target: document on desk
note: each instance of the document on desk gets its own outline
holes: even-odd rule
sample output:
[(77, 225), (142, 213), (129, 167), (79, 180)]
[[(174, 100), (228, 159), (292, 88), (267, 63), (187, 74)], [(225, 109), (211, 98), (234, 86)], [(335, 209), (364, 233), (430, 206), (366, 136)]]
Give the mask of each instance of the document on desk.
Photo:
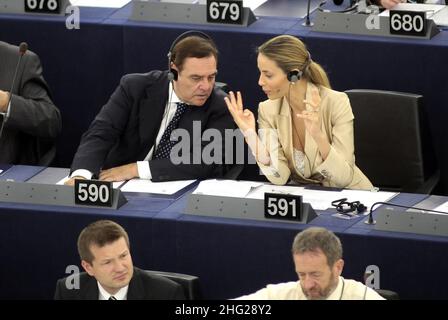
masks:
[(255, 188), (262, 185), (264, 183), (248, 181), (222, 180), (213, 179), (207, 180), (201, 182), (192, 194), (200, 194), (216, 196), (234, 197), (243, 198), (250, 192), (252, 188)]
[[(413, 11), (420, 12), (426, 12), (427, 19), (428, 18), (430, 18), (439, 11), (445, 8), (446, 7), (445, 5), (433, 4), (427, 4), (407, 3), (400, 3), (396, 5), (391, 9), (392, 10)], [(379, 15), (382, 16), (387, 16), (387, 18), (390, 14), (390, 10), (386, 10), (385, 10)]]
[(288, 194), (295, 195), (301, 195), (303, 202), (311, 204), (312, 208), (318, 210), (325, 210), (331, 206), (331, 202), (342, 198), (341, 191), (328, 191), (308, 189), (298, 186), (286, 186), (268, 185), (264, 185), (257, 188), (248, 194), (246, 198), (257, 199), (264, 199), (264, 194), (267, 193)]
[(276, 193), (297, 195), (301, 195), (303, 202), (308, 203), (316, 210), (325, 210), (332, 207), (331, 202), (339, 199), (346, 198), (348, 202), (359, 201), (369, 208), (374, 202), (386, 202), (394, 197), (398, 193), (388, 192), (376, 192), (360, 190), (346, 190), (336, 191), (314, 190), (296, 186), (287, 186), (263, 185), (248, 194), (247, 198), (260, 199), (264, 199), (264, 195), (266, 192), (271, 193)]
[(115, 8), (121, 8), (130, 2), (132, 0), (71, 0), (72, 5), (80, 7), (96, 7)]
[(448, 201), (439, 206), (431, 210), (446, 212), (444, 213), (448, 213)]
[(121, 186), (121, 191), (126, 192), (133, 192), (146, 193), (159, 194), (170, 195), (174, 194), (179, 191), (191, 184), (197, 180), (167, 181), (169, 182), (152, 182), (151, 180), (139, 179), (132, 179), (127, 182), (122, 188)]
[[(120, 187), (125, 181), (120, 181), (116, 182), (113, 182), (113, 188), (116, 189)], [(58, 185), (63, 185), (68, 179), (69, 181), (69, 176), (67, 176), (65, 177), (56, 183)]]
[[(415, 11), (422, 12), (426, 12), (426, 18), (434, 21), (437, 26), (448, 26), (448, 6), (444, 5), (436, 4), (428, 4), (406, 3), (400, 3), (392, 8), (392, 10)], [(385, 16), (389, 17), (389, 10), (384, 10), (379, 16)]]

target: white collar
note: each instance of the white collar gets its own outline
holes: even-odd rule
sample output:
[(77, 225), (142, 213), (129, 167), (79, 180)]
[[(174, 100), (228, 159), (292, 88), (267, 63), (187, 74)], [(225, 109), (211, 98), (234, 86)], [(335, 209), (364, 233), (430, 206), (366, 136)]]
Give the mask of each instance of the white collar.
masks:
[[(124, 287), (123, 287), (117, 292), (113, 295), (116, 299), (117, 300), (127, 300), (127, 296), (129, 285), (128, 285)], [(97, 282), (99, 290), (99, 300), (108, 300), (112, 295), (106, 291), (98, 281)]]
[(171, 81), (169, 84), (169, 99), (170, 103), (175, 105), (177, 103), (183, 103), (177, 95), (173, 87), (173, 83)]

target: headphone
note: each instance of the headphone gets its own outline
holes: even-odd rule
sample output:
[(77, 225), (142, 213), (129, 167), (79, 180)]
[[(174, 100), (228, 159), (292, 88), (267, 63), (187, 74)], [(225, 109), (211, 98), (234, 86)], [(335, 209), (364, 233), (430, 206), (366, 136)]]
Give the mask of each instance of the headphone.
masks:
[(304, 64), (304, 66), (302, 70), (295, 69), (288, 72), (287, 75), (287, 79), (292, 83), (298, 82), (302, 77), (304, 72), (306, 69), (311, 63), (311, 55), (309, 51), (307, 51), (307, 58)]
[[(356, 0), (350, 0), (349, 3), (349, 7), (346, 8), (341, 10), (334, 10), (324, 9), (325, 4), (326, 6), (327, 1), (325, 0), (321, 0), (317, 9), (322, 12), (344, 13), (346, 13), (351, 12), (356, 10), (358, 6), (358, 1)], [(343, 4), (344, 0), (333, 0), (333, 3), (338, 6)]]
[(332, 206), (336, 207), (337, 212), (343, 214), (347, 214), (351, 212), (355, 212), (356, 210), (356, 214), (360, 214), (366, 211), (367, 207), (359, 201), (349, 202), (348, 203), (347, 198), (344, 198), (330, 202)]
[(183, 39), (192, 36), (197, 36), (209, 41), (214, 45), (213, 41), (210, 36), (200, 31), (190, 30), (185, 32), (180, 35), (173, 41), (167, 54), (168, 62), (168, 69), (169, 71), (167, 76), (169, 81), (177, 81), (178, 77), (178, 71), (172, 68), (171, 67), (172, 60), (172, 56), (174, 48), (177, 44), (179, 42)]

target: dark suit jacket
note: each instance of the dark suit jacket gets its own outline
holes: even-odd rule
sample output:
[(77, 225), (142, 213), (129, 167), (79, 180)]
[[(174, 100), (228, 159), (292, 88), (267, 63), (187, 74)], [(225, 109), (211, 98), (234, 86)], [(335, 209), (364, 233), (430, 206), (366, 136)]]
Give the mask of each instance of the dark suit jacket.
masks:
[[(41, 157), (53, 146), (54, 140), (60, 132), (62, 127), (60, 112), (50, 99), (49, 89), (42, 75), (42, 67), (38, 56), (31, 51), (27, 51), (23, 58), (17, 74), (15, 85), (12, 91), (10, 115), (4, 125), (3, 135), (0, 139), (0, 163), (25, 164), (40, 164)], [(8, 92), (11, 88), (14, 73), (19, 56), (19, 48), (0, 41), (0, 89)], [(4, 120), (0, 115), (0, 125)]]
[[(124, 76), (108, 102), (98, 114), (88, 130), (83, 136), (71, 167), (72, 171), (79, 169), (87, 169), (97, 176), (101, 168), (105, 169), (144, 160), (146, 156), (155, 142), (163, 117), (168, 98), (169, 82), (167, 78), (167, 72), (153, 71), (145, 74), (132, 74)], [(235, 129), (234, 123), (223, 99), (226, 94), (221, 90), (215, 88), (208, 100), (202, 107), (190, 106), (179, 121), (178, 127), (187, 130), (190, 135), (190, 157), (192, 163), (193, 152), (199, 148), (193, 148), (193, 143), (200, 143), (199, 147), (201, 151), (209, 142), (199, 142), (200, 138), (193, 137), (193, 121), (200, 121), (200, 136), (207, 129), (218, 129), (224, 138), (224, 128)], [(224, 174), (225, 168), (219, 164), (173, 164), (168, 158), (149, 161), (153, 181), (162, 181), (201, 178), (220, 177)], [(226, 152), (223, 141), (221, 152), (223, 159)]]
[[(150, 275), (138, 268), (134, 267), (134, 273), (129, 285), (127, 296), (127, 300), (183, 300), (185, 297), (181, 285), (171, 280), (160, 276)], [(99, 292), (97, 280), (84, 272), (80, 274), (79, 289), (67, 289), (65, 282), (67, 278), (59, 279), (57, 282), (54, 300), (98, 300)]]

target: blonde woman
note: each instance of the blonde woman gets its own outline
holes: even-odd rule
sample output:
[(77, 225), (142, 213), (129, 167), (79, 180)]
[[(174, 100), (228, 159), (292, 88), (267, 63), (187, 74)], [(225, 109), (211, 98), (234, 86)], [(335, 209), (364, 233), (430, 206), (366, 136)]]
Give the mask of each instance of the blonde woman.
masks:
[(261, 170), (273, 184), (283, 185), (289, 182), (300, 184), (319, 184), (323, 186), (369, 190), (373, 188), (372, 184), (355, 164), (353, 126), (353, 115), (348, 97), (345, 93), (335, 91), (331, 89), (327, 75), (320, 65), (313, 61), (303, 42), (293, 36), (283, 35), (267, 41), (258, 48), (257, 62), (260, 73), (259, 84), (269, 99), (259, 104), (258, 115), (259, 135), (256, 131), (255, 118), (251, 111), (243, 108), (243, 100), (240, 91), (236, 95), (232, 92), (225, 99), (228, 108), (238, 126), (243, 133), (250, 148), (254, 155)]

